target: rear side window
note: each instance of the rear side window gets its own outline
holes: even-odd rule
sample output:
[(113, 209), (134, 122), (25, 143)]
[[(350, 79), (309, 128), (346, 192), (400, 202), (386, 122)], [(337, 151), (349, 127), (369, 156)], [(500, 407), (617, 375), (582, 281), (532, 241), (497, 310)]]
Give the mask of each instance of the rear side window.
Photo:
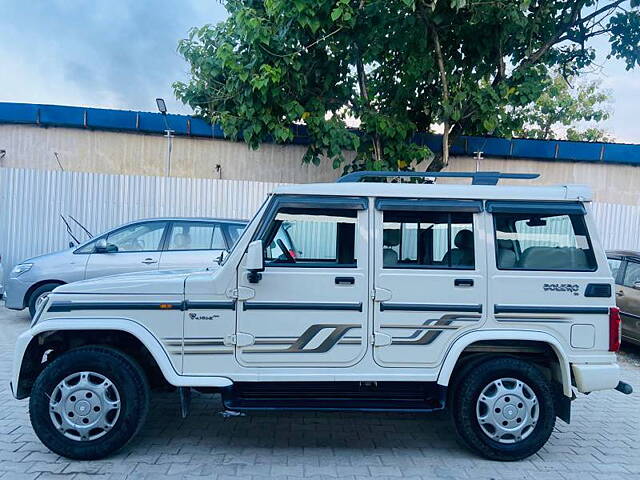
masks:
[(496, 243), (497, 265), (499, 269), (507, 270), (592, 271), (596, 269), (596, 262), (584, 219), (584, 215), (574, 214), (505, 213), (494, 213)]
[(473, 225), (473, 213), (457, 212), (404, 211), (384, 210), (383, 215), (383, 268), (430, 268), (473, 269), (475, 265), (475, 259)]
[(622, 260), (621, 259), (609, 258), (608, 261), (609, 267), (611, 271), (612, 277), (613, 277), (615, 282), (618, 283), (618, 278), (620, 269), (622, 264)]
[(197, 222), (174, 222), (169, 237), (167, 250), (171, 251), (198, 250), (226, 250), (226, 243), (221, 228), (218, 224)]

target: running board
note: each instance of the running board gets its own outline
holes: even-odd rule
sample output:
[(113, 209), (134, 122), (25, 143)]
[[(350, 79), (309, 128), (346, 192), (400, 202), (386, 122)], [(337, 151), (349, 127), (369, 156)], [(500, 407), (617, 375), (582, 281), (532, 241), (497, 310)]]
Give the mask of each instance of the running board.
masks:
[(384, 411), (429, 412), (445, 409), (446, 388), (435, 383), (415, 382), (270, 382), (268, 383), (236, 383), (222, 392), (222, 400), (226, 409), (237, 411), (258, 410), (296, 410), (331, 411)]

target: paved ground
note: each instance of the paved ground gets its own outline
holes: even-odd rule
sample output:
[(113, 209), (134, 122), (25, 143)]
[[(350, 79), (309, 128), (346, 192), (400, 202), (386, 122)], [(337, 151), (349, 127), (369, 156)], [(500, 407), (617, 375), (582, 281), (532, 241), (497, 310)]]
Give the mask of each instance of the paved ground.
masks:
[[(446, 415), (386, 414), (353, 414), (273, 413), (227, 418), (221, 416), (219, 400), (214, 396), (195, 396), (191, 416), (184, 420), (179, 417), (179, 405), (175, 394), (154, 395), (150, 417), (140, 435), (120, 453), (105, 461), (85, 462), (69, 461), (50, 452), (37, 440), (28, 422), (27, 400), (17, 401), (11, 395), (8, 387), (15, 336), (29, 326), (26, 314), (7, 311), (0, 303), (0, 479), (46, 478), (221, 478), (385, 478), (542, 479), (549, 478), (590, 480), (596, 478), (640, 478), (640, 394), (626, 396), (614, 391), (581, 396), (574, 402), (572, 425), (559, 422), (547, 446), (535, 456), (525, 461), (507, 464), (480, 459), (457, 445)], [(626, 351), (621, 357), (624, 370), (623, 378), (640, 389), (640, 349)]]

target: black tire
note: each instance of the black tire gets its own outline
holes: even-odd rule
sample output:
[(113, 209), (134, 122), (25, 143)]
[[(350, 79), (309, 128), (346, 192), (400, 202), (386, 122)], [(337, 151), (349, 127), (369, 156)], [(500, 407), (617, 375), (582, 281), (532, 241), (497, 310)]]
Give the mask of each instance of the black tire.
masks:
[[(32, 389), (29, 405), (30, 420), (35, 433), (45, 446), (55, 453), (71, 459), (90, 460), (103, 458), (115, 452), (124, 446), (138, 433), (146, 418), (149, 406), (149, 388), (147, 378), (138, 364), (132, 359), (116, 350), (105, 347), (96, 346), (79, 348), (62, 354), (43, 370), (37, 378)], [(68, 438), (56, 428), (50, 416), (50, 407), (49, 400), (57, 385), (70, 375), (83, 371), (94, 372), (108, 378), (118, 390), (121, 405), (119, 416), (109, 431), (99, 438), (83, 441)]]
[(55, 283), (47, 283), (40, 286), (33, 291), (30, 296), (28, 300), (28, 307), (30, 315), (32, 319), (36, 312), (36, 301), (42, 294), (50, 292), (62, 284), (53, 282)]
[[(551, 385), (539, 368), (534, 364), (511, 357), (500, 357), (484, 361), (477, 364), (455, 383), (456, 389), (452, 397), (451, 412), (456, 432), (462, 444), (476, 453), (491, 460), (506, 461), (514, 461), (526, 458), (534, 454), (547, 442), (554, 428), (556, 415)], [(538, 419), (532, 431), (523, 439), (514, 443), (501, 443), (489, 437), (481, 428), (476, 413), (476, 406), (482, 390), (492, 382), (502, 378), (512, 378), (522, 381), (532, 389), (538, 399)]]

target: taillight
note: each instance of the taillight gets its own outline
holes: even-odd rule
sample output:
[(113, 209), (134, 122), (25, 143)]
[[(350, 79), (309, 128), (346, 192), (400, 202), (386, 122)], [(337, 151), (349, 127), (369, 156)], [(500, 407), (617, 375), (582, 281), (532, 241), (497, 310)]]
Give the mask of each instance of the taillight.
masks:
[(613, 352), (617, 352), (619, 350), (621, 342), (621, 322), (620, 309), (617, 307), (611, 307), (609, 310), (609, 351)]

